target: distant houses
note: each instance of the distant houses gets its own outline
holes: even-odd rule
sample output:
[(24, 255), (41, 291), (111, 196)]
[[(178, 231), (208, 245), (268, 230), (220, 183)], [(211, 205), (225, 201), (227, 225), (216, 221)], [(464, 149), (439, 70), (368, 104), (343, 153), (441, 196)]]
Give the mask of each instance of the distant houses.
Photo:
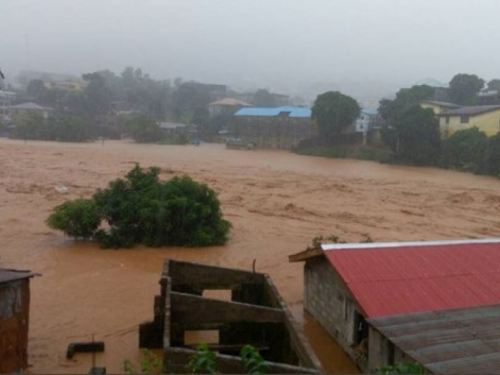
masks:
[[(317, 125), (312, 118), (312, 111), (308, 108), (287, 106), (269, 108), (265, 107), (246, 107), (242, 108), (235, 113), (234, 118), (228, 129), (229, 136), (245, 140), (245, 142), (254, 144), (257, 148), (280, 149), (291, 149), (296, 146), (302, 141), (319, 137)], [(363, 109), (356, 121), (345, 129), (343, 137), (354, 140), (352, 142), (367, 143), (368, 135), (374, 128), (374, 121), (377, 116), (377, 112), (367, 109)]]
[(425, 100), (420, 102), (422, 108), (431, 108), (439, 119), (439, 123), (441, 135), (445, 139), (452, 135), (457, 131), (476, 127), (485, 133), (489, 136), (496, 135), (500, 130), (500, 105), (461, 106), (451, 103)]
[(483, 240), (385, 243), (339, 244), (326, 245), (290, 256), (291, 262), (304, 261), (304, 307), (344, 349), (364, 372), (369, 373), (383, 366), (405, 361), (418, 362), (430, 373), (460, 373), (464, 374), (497, 373), (500, 368), (500, 354), (496, 345), (500, 340), (498, 317), (500, 313), (500, 289), (496, 287), (500, 281), (500, 239)]
[(8, 108), (9, 114), (12, 118), (19, 116), (33, 114), (38, 114), (42, 116), (42, 117), (46, 119), (52, 114), (53, 110), (52, 108), (48, 107), (41, 106), (35, 103), (29, 102), (16, 105), (12, 105)]
[(229, 115), (233, 115), (235, 113), (240, 109), (244, 107), (248, 107), (253, 106), (246, 102), (236, 99), (232, 98), (224, 98), (213, 102), (208, 105), (209, 112), (211, 116)]

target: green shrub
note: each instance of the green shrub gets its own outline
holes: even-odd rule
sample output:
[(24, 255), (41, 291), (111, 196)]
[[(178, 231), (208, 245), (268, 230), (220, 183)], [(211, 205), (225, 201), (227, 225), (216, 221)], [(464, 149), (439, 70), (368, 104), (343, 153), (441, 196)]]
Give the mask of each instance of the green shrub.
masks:
[(246, 374), (266, 374), (269, 370), (269, 366), (267, 365), (257, 349), (250, 345), (246, 345), (240, 350), (240, 355)]
[(423, 366), (417, 363), (407, 362), (400, 362), (402, 363), (397, 363), (393, 365), (384, 366), (380, 368), (376, 372), (376, 374), (386, 375), (399, 374), (424, 374), (424, 370)]
[[(152, 247), (168, 245), (175, 246), (206, 246), (223, 245), (227, 241), (231, 223), (223, 219), (219, 201), (215, 192), (206, 185), (196, 182), (188, 177), (175, 177), (169, 181), (159, 181), (159, 168), (155, 167), (145, 170), (137, 166), (126, 175), (125, 179), (117, 179), (109, 183), (107, 189), (100, 189), (94, 194), (92, 202), (99, 214), (99, 219), (106, 223), (109, 229), (99, 229), (99, 224), (92, 228), (92, 232), (87, 238), (93, 237), (102, 247), (109, 248), (131, 247), (135, 244), (142, 244)], [(78, 215), (72, 216), (73, 222), (51, 227), (61, 230), (68, 235), (75, 237), (72, 227), (79, 224)]]
[(95, 234), (101, 223), (101, 217), (98, 209), (94, 201), (83, 199), (76, 199), (78, 200), (69, 201), (55, 207), (46, 222), (48, 226), (54, 229), (60, 230), (72, 237), (86, 239), (92, 238)]
[(500, 133), (497, 133), (495, 136), (489, 137), (484, 159), (484, 173), (495, 176), (500, 177)]
[(217, 371), (217, 357), (215, 353), (209, 349), (206, 344), (199, 344), (196, 349), (195, 353), (191, 356), (187, 365), (186, 368), (194, 374), (196, 373), (215, 374)]

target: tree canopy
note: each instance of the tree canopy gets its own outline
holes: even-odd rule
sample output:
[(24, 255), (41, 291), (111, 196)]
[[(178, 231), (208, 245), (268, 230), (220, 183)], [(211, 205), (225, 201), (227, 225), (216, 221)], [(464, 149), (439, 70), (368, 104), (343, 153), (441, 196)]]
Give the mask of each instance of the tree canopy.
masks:
[(441, 144), (440, 140), (439, 123), (431, 109), (424, 109), (415, 103), (412, 107), (399, 117), (388, 127), (383, 128), (383, 132), (382, 136), (385, 142), (390, 145), (394, 152), (397, 160), (404, 163), (419, 165), (430, 165), (437, 164), (439, 160)]
[(488, 82), (487, 86), (489, 90), (496, 90), (500, 92), (500, 79), (493, 79)]
[(312, 108), (312, 118), (317, 122), (320, 137), (324, 138), (331, 141), (347, 127), (353, 123), (359, 116), (361, 109), (356, 100), (337, 91), (336, 92), (330, 91), (325, 93), (318, 95)]
[(476, 96), (479, 91), (484, 88), (485, 81), (476, 75), (470, 74), (456, 74), (452, 79), (449, 84), (449, 94), (452, 101), (457, 104), (464, 105), (474, 105), (476, 102)]
[(103, 247), (109, 248), (130, 247), (136, 244), (143, 244), (147, 246), (212, 246), (226, 244), (231, 224), (223, 218), (219, 201), (215, 192), (206, 185), (197, 182), (186, 176), (173, 178), (168, 181), (159, 181), (160, 168), (154, 167), (145, 170), (137, 165), (123, 179), (119, 178), (109, 183), (107, 188), (98, 190), (91, 199), (79, 199), (56, 206), (46, 222), (51, 228), (59, 230), (72, 237), (96, 240)]

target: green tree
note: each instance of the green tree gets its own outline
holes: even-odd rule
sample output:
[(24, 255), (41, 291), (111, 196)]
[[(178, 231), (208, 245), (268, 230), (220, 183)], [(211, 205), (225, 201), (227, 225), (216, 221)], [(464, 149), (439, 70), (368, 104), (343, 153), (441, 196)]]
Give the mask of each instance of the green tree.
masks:
[(378, 111), (387, 126), (392, 126), (394, 122), (399, 120), (401, 118), (415, 105), (423, 100), (430, 99), (433, 97), (435, 89), (427, 85), (416, 85), (409, 88), (404, 88), (399, 90), (396, 95), (395, 99), (391, 100), (385, 99), (381, 99)]
[(485, 157), (484, 173), (495, 176), (500, 177), (500, 133), (497, 133), (496, 135), (488, 138), (488, 144)]
[(437, 163), (439, 159), (441, 145), (440, 138), (439, 123), (431, 109), (424, 109), (416, 104), (394, 121), (391, 126), (383, 128), (383, 138), (392, 148), (398, 161), (416, 165), (432, 165)]
[(489, 81), (487, 85), (489, 90), (498, 90), (496, 91), (500, 92), (500, 79), (493, 79)]
[[(481, 131), (476, 127), (462, 130), (453, 134), (445, 143), (443, 153), (443, 162), (445, 167), (455, 168), (461, 170), (476, 173), (482, 173), (484, 169), (487, 147), (488, 149), (488, 139), (485, 133)], [(492, 157), (494, 154), (492, 149), (492, 151)]]
[(339, 92), (334, 92), (330, 91), (317, 96), (317, 97), (312, 108), (312, 117), (317, 123), (320, 137), (330, 141), (334, 140), (337, 135), (341, 133), (344, 129), (350, 125), (356, 120), (360, 113), (361, 109), (356, 100)]
[[(145, 170), (136, 165), (124, 178), (111, 181), (106, 189), (98, 190), (90, 201), (94, 206), (86, 201), (83, 208), (78, 204), (69, 202), (61, 208), (56, 207), (46, 223), (72, 237), (90, 236), (98, 241), (102, 247), (130, 247), (136, 244), (143, 244), (147, 246), (208, 246), (223, 245), (227, 241), (230, 228), (230, 223), (223, 219), (219, 201), (215, 192), (204, 184), (197, 183), (188, 177), (177, 177), (163, 182), (159, 180), (159, 168), (155, 167)], [(82, 212), (84, 208), (98, 215), (98, 221), (104, 225), (98, 230), (94, 225), (95, 221), (81, 222)]]
[(78, 200), (69, 201), (57, 206), (53, 209), (53, 212), (46, 221), (46, 224), (53, 229), (64, 231), (67, 235), (75, 238), (90, 239), (95, 235), (101, 223), (101, 217), (99, 210), (94, 201), (86, 199), (76, 199)]
[(35, 112), (36, 113), (25, 114), (17, 116), (13, 119), (13, 123), (15, 126), (12, 136), (15, 138), (29, 140), (34, 140), (43, 139), (43, 136), (46, 132), (46, 122), (42, 115)]
[(476, 96), (479, 91), (484, 87), (485, 81), (476, 75), (466, 74), (456, 74), (452, 79), (449, 84), (449, 95), (453, 102), (462, 105), (474, 105), (477, 100)]
[(136, 115), (129, 116), (125, 122), (124, 128), (125, 134), (129, 136), (137, 142), (142, 143), (147, 143), (158, 142), (163, 138), (163, 134), (160, 128), (158, 123), (152, 118), (144, 114)]
[(111, 93), (109, 89), (106, 85), (106, 80), (97, 72), (84, 74), (82, 76), (83, 80), (87, 81), (87, 86), (85, 87), (84, 94), (87, 108), (90, 118), (97, 122), (99, 122), (102, 117), (110, 111)]
[(53, 126), (53, 136), (55, 140), (67, 142), (84, 142), (95, 139), (94, 133), (94, 129), (88, 120), (82, 117), (74, 116), (68, 115), (70, 116), (65, 116), (56, 120)]

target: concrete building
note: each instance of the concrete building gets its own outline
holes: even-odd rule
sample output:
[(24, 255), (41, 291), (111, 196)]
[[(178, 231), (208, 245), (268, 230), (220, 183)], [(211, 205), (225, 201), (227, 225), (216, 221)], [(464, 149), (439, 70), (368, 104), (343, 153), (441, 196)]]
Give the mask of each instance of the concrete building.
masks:
[(35, 273), (5, 269), (0, 269), (0, 373), (6, 373), (23, 372), (27, 369), (28, 363), (27, 349), (28, 341), (30, 295), (29, 281), (31, 277), (36, 276)]
[(83, 80), (77, 79), (44, 79), (43, 82), (45, 87), (49, 89), (58, 89), (68, 91), (83, 91), (88, 83)]
[(311, 118), (311, 110), (306, 108), (287, 106), (270, 108), (256, 107), (250, 107), (242, 108), (235, 113), (233, 121), (229, 125), (228, 132), (231, 137), (244, 140), (245, 142), (254, 144), (258, 148), (283, 149), (290, 149), (297, 145), (300, 141), (315, 137), (319, 134), (315, 123)]
[(447, 138), (457, 131), (476, 127), (490, 136), (496, 135), (500, 130), (500, 105), (488, 105), (486, 106), (469, 106), (443, 111), (439, 114), (440, 130), (443, 138)]
[(210, 349), (217, 353), (217, 372), (232, 374), (245, 373), (239, 354), (243, 347), (250, 344), (258, 350), (269, 367), (269, 373), (282, 374), (315, 374), (325, 372), (302, 333), (298, 330), (297, 325), (268, 275), (255, 272), (224, 268), (180, 261), (166, 260), (160, 280), (161, 291), (154, 301), (154, 321), (140, 324), (139, 343), (140, 348), (163, 349), (165, 373), (181, 374), (189, 372), (186, 365), (199, 343), (206, 343)]
[[(495, 287), (500, 281), (500, 239), (479, 240), (392, 243), (337, 244), (325, 245), (317, 249), (310, 249), (291, 256), (289, 261), (305, 261), (304, 274), (305, 289), (304, 307), (312, 316), (343, 348), (363, 371), (369, 372), (382, 366), (410, 359), (419, 360), (409, 355), (404, 345), (390, 345), (390, 335), (379, 327), (388, 319), (404, 316), (400, 320), (411, 320), (410, 314), (429, 312), (441, 312), (454, 309), (500, 304), (500, 289)], [(390, 333), (395, 336), (399, 335), (397, 326)]]

